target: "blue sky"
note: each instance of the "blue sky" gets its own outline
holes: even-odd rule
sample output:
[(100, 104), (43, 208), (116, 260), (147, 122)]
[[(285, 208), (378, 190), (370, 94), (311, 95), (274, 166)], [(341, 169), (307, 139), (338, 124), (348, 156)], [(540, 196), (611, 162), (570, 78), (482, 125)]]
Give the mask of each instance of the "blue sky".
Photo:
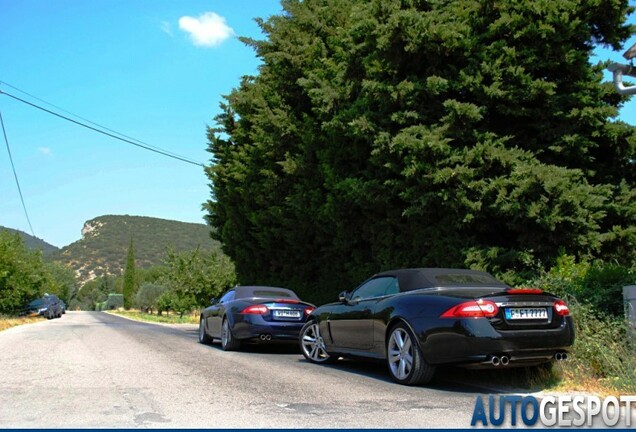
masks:
[[(197, 0), (117, 0), (99, 1), (77, 0), (0, 0), (0, 80), (85, 118), (145, 142), (202, 163), (208, 163), (206, 128), (218, 112), (221, 97), (238, 84), (241, 76), (256, 73), (258, 62), (252, 50), (237, 40), (236, 35), (262, 38), (254, 17), (268, 17), (281, 11), (278, 0), (201, 1)], [(84, 221), (106, 214), (124, 214), (150, 216), (189, 222), (204, 222), (201, 204), (209, 198), (208, 180), (200, 167), (173, 160), (94, 133), (0, 95), (0, 106), (16, 169), (35, 235), (57, 246), (63, 246), (79, 239)], [(4, 142), (0, 141), (0, 225), (30, 232), (20, 201)], [(622, 110), (621, 119), (636, 125), (636, 101), (631, 101)], [(623, 62), (621, 52), (598, 50), (599, 58)], [(2, 91), (42, 104), (3, 84)], [(636, 42), (635, 36), (627, 42), (625, 49)]]

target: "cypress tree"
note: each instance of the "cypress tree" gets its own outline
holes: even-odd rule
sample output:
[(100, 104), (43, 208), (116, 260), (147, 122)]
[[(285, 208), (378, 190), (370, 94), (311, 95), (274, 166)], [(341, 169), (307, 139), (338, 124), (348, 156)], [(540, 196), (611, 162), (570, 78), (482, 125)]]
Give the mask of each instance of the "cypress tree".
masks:
[(127, 255), (126, 264), (124, 271), (123, 291), (124, 303), (124, 308), (127, 310), (132, 307), (134, 297), (136, 293), (135, 284), (135, 265), (134, 246), (132, 238), (131, 238), (129, 247)]

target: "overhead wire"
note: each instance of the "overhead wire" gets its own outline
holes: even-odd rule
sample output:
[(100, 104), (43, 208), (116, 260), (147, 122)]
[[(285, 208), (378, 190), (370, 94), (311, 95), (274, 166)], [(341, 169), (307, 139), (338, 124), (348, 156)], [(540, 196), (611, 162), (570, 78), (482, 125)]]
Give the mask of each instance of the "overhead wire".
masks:
[(65, 109), (40, 98), (34, 95), (16, 87), (4, 81), (0, 80), (0, 85), (4, 85), (47, 105), (90, 124), (97, 127), (118, 135), (125, 138), (146, 146), (171, 154), (178, 157), (184, 157), (178, 154), (161, 148), (150, 144), (107, 127), (103, 125), (99, 124)]
[[(190, 164), (205, 168), (205, 165), (177, 154), (143, 142), (127, 136), (118, 132), (95, 123), (60, 108), (56, 108), (78, 118), (81, 118), (84, 122), (76, 120), (53, 111), (9, 93), (0, 89), (0, 94), (3, 94), (15, 100), (40, 110), (57, 117), (88, 129), (110, 137), (146, 150)], [(40, 99), (2, 81), (0, 83), (6, 85), (31, 97), (49, 105), (54, 106), (54, 105)], [(93, 127), (86, 123), (93, 124)]]
[(24, 212), (32, 235), (36, 237), (31, 223), (25, 203), (23, 195), (18, 178), (14, 163), (12, 156), (4, 122), (1, 111), (0, 112), (0, 121), (7, 150), (12, 168), (15, 180), (21, 201)]

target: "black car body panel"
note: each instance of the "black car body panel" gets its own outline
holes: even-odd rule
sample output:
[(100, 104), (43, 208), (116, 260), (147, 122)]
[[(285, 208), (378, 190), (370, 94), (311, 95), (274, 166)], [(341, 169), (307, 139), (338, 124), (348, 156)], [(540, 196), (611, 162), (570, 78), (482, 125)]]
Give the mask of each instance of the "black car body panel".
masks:
[[(565, 352), (574, 342), (574, 325), (571, 317), (557, 314), (552, 306), (559, 298), (536, 290), (513, 290), (487, 273), (461, 269), (404, 269), (380, 273), (367, 280), (351, 293), (344, 293), (342, 301), (321, 306), (310, 315), (309, 319), (317, 321), (326, 351), (331, 355), (362, 356), (383, 359), (387, 357), (387, 341), (390, 329), (397, 323), (405, 323), (415, 336), (425, 361), (431, 365), (453, 364), (471, 367), (492, 367), (492, 356), (506, 356), (511, 366), (539, 364), (550, 360), (558, 353)], [(441, 317), (445, 312), (459, 305), (477, 300), (493, 302), (499, 309), (493, 317)], [(366, 298), (364, 292), (357, 296), (361, 290), (372, 294)], [(527, 314), (538, 314), (534, 320)], [(387, 289), (382, 293), (384, 281)]]

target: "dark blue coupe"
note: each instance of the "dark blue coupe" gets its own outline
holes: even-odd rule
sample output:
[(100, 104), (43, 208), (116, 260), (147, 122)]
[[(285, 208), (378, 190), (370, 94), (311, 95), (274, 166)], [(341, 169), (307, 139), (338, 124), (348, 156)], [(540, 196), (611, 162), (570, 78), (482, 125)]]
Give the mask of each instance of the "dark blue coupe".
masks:
[(225, 293), (219, 300), (213, 299), (212, 304), (201, 312), (199, 330), (199, 342), (205, 344), (212, 343), (214, 339), (220, 340), (222, 349), (226, 351), (239, 350), (242, 342), (297, 341), (299, 334), (309, 315), (315, 309), (314, 305), (300, 300), (296, 293), (289, 289), (263, 286), (238, 286)]

